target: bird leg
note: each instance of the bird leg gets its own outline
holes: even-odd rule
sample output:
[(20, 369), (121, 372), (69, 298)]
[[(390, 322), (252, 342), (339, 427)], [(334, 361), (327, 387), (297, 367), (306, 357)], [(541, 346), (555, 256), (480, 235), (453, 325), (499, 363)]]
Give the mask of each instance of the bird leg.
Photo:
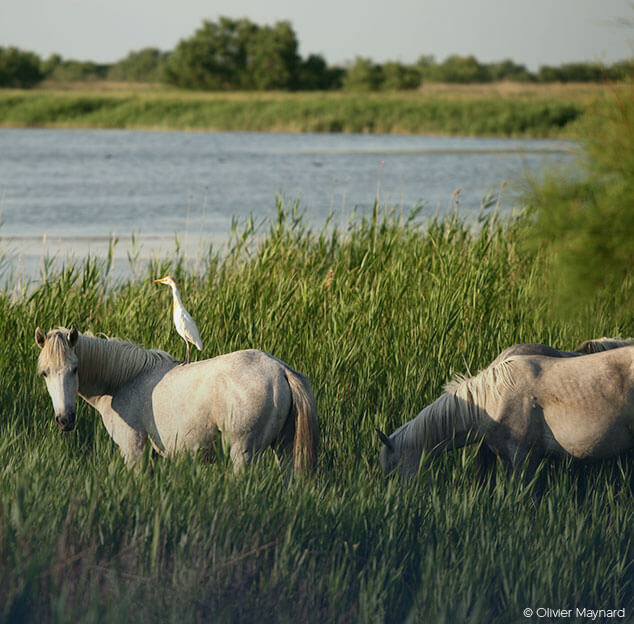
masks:
[(189, 342), (186, 341), (186, 358), (185, 363), (188, 364), (189, 364), (190, 360), (190, 347)]

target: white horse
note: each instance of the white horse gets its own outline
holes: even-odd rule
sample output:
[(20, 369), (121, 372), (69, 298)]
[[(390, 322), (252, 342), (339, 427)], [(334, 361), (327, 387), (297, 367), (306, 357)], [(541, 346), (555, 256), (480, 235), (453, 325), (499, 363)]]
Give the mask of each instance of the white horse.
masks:
[(272, 446), (284, 456), (292, 457), (295, 473), (315, 466), (318, 431), (316, 404), (308, 379), (271, 355), (257, 350), (239, 351), (183, 366), (165, 351), (144, 349), (132, 343), (80, 334), (75, 327), (55, 329), (46, 334), (38, 327), (35, 334), (36, 342), (41, 349), (36, 369), (44, 378), (52, 400), (57, 423), (64, 432), (72, 430), (75, 423), (75, 403), (77, 393), (101, 414), (104, 425), (120, 450), (127, 464), (135, 465), (140, 460), (148, 437), (158, 453), (168, 456), (181, 449), (193, 451), (213, 448), (218, 431), (228, 440), (231, 460), (236, 471), (251, 460), (255, 453)]
[(512, 355), (488, 367), (474, 377), (457, 379), (446, 386), (444, 394), (389, 436), (379, 432), (383, 445), (380, 455), (382, 469), (387, 473), (398, 470), (402, 478), (410, 479), (416, 476), (423, 451), (432, 457), (449, 448), (457, 448), (480, 441), (514, 468), (525, 465), (528, 475), (532, 474), (542, 458), (547, 456), (598, 459), (614, 456), (634, 448), (634, 345), (579, 357), (551, 357), (540, 355)]

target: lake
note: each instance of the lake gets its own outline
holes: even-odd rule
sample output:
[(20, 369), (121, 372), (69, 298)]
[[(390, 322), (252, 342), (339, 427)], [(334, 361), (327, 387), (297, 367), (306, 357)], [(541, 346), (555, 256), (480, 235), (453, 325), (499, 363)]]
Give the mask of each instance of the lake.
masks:
[(301, 134), (230, 132), (175, 132), (100, 130), (0, 129), (0, 250), (5, 256), (4, 268), (27, 278), (36, 277), (43, 256), (55, 256), (58, 260), (90, 254), (104, 256), (111, 236), (117, 235), (116, 260), (122, 270), (134, 235), (141, 260), (173, 252), (177, 238), (190, 258), (210, 243), (221, 246), (227, 240), (233, 220), (244, 221), (251, 215), (260, 220), (274, 216), (276, 195), (288, 202), (298, 200), (309, 225), (320, 229), (331, 214), (333, 224), (345, 226), (353, 214), (368, 214), (375, 203), (404, 210), (423, 205), (422, 216), (450, 210), (458, 196), (460, 209), (465, 215), (478, 214), (483, 198), (491, 192), (498, 194), (500, 211), (510, 210), (516, 202), (513, 184), (529, 173), (535, 175), (556, 164), (570, 162), (576, 149), (573, 143), (556, 140), (337, 134)]

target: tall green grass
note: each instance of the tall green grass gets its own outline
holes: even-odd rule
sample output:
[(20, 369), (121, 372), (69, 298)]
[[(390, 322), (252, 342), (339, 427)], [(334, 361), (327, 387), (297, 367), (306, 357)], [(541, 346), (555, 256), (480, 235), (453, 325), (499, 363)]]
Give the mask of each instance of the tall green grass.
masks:
[(98, 92), (0, 91), (0, 126), (186, 129), (240, 131), (427, 133), (515, 136), (562, 136), (585, 114), (586, 106), (569, 98), (538, 96), (533, 98), (487, 95), (469, 98), (451, 96), (404, 93), (363, 95), (351, 93), (221, 95), (163, 92)]
[[(542, 284), (543, 258), (522, 245), (525, 218), (483, 218), (476, 227), (452, 216), (422, 224), (416, 218), (377, 208), (371, 218), (354, 221), (347, 229), (309, 230), (295, 209), (281, 207), (266, 232), (236, 231), (226, 251), (211, 250), (203, 265), (191, 270), (180, 256), (153, 263), (138, 277), (114, 282), (106, 265), (90, 259), (58, 270), (23, 296), (0, 295), (0, 526), (0, 620), (6, 622), (476, 622), (523, 622), (523, 608), (626, 608), (629, 619), (634, 608), (632, 457), (590, 466), (544, 464), (545, 493), (537, 504), (530, 489), (503, 476), (479, 484), (473, 449), (450, 453), (429, 466), (429, 477), (408, 488), (380, 474), (375, 426), (391, 431), (435, 398), (455, 372), (478, 371), (505, 347), (516, 342), (544, 342), (566, 349), (589, 337), (634, 334), (634, 319), (612, 301), (594, 303), (588, 314), (554, 322), (546, 319), (544, 302), (536, 295)], [(200, 327), (207, 357), (246, 347), (264, 348), (308, 375), (313, 383), (320, 415), (321, 447), (315, 476), (287, 482), (269, 452), (237, 477), (221, 449), (214, 462), (183, 454), (171, 462), (146, 455), (141, 473), (128, 472), (95, 412), (78, 403), (78, 427), (66, 436), (57, 429), (42, 379), (35, 378), (34, 328), (71, 325), (182, 354), (184, 346), (172, 327), (167, 292), (151, 280), (169, 271), (177, 277), (185, 303)]]

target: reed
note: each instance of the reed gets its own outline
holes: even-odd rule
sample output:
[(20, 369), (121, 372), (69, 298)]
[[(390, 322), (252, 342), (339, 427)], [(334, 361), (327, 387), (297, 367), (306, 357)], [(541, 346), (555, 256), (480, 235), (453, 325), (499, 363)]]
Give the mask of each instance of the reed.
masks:
[[(613, 302), (595, 302), (587, 315), (547, 321), (539, 297), (544, 260), (537, 251), (527, 253), (521, 242), (526, 219), (521, 215), (505, 220), (484, 214), (477, 228), (454, 215), (431, 221), (381, 208), (341, 229), (310, 230), (297, 209), (280, 203), (278, 213), (262, 230), (236, 228), (226, 249), (210, 249), (201, 265), (190, 270), (180, 254), (147, 265), (129, 280), (112, 281), (107, 263), (89, 260), (49, 270), (47, 279), (15, 298), (6, 289), (0, 296), (0, 463), (0, 620), (4, 622), (262, 622), (330, 622), (461, 621), (502, 623), (523, 620), (522, 609), (546, 606), (608, 608), (634, 609), (633, 467), (628, 458), (582, 468), (571, 464), (541, 466), (547, 484), (540, 504), (533, 502), (530, 490), (502, 475), (485, 485), (477, 483), (473, 448), (450, 453), (427, 468), (430, 478), (407, 489), (380, 474), (375, 426), (390, 431), (432, 401), (455, 372), (476, 371), (511, 343), (534, 341), (569, 349), (584, 338), (606, 335), (634, 335), (634, 319)], [(310, 376), (318, 401), (322, 439), (318, 468), (313, 478), (287, 482), (269, 453), (237, 477), (221, 447), (212, 463), (187, 454), (168, 462), (147, 454), (141, 474), (129, 472), (95, 414), (84, 404), (78, 404), (78, 427), (69, 435), (57, 430), (43, 382), (35, 376), (34, 328), (65, 324), (176, 352), (181, 350), (163, 295), (152, 279), (169, 271), (178, 278), (184, 299), (204, 338), (203, 358), (245, 347), (264, 348)]]
[(348, 132), (410, 133), (516, 136), (571, 136), (590, 103), (602, 97), (602, 89), (587, 90), (515, 90), (503, 85), (487, 90), (443, 90), (434, 85), (417, 92), (359, 94), (343, 92), (289, 93), (192, 93), (158, 89), (114, 90), (110, 89), (70, 90), (0, 91), (0, 125), (7, 127), (62, 127), (132, 128), (231, 131)]

